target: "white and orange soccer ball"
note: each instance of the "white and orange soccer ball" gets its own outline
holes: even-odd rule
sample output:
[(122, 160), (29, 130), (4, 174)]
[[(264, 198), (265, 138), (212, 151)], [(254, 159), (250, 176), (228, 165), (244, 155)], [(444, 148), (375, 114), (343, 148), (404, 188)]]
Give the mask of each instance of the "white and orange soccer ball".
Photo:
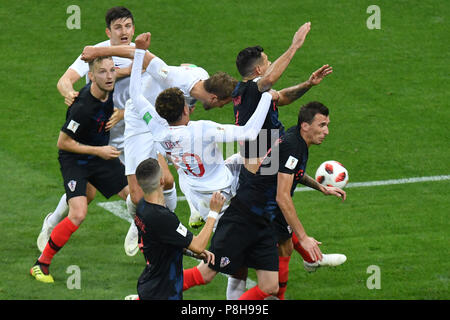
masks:
[(338, 187), (342, 189), (347, 185), (349, 177), (347, 169), (340, 163), (333, 160), (329, 160), (322, 163), (318, 168), (316, 172), (315, 177), (316, 181), (325, 186), (331, 186)]

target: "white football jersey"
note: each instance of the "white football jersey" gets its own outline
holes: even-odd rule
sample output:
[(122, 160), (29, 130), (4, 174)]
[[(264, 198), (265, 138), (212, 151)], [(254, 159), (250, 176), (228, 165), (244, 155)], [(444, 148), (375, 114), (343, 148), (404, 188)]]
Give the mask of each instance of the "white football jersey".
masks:
[[(121, 109), (125, 109), (126, 102), (129, 98), (129, 89), (130, 77), (123, 77), (125, 78), (117, 79), (115, 84), (113, 96), (114, 107)], [(122, 119), (110, 130), (110, 145), (114, 146), (119, 149), (123, 149), (124, 137), (125, 123)], [(86, 77), (86, 83), (89, 83), (90, 81), (87, 75), (89, 71), (89, 64), (81, 59), (81, 54), (69, 68), (74, 70), (82, 77)], [(116, 68), (124, 68), (130, 66), (132, 59), (114, 56), (112, 56)], [(96, 47), (111, 47), (110, 40), (107, 40), (94, 45)], [(135, 44), (131, 42), (130, 46), (135, 46)]]
[[(179, 88), (185, 96), (185, 100), (195, 104), (195, 100), (190, 96), (190, 92), (194, 86), (199, 81), (209, 79), (208, 73), (203, 68), (192, 66), (168, 66), (164, 61), (157, 57), (152, 59), (145, 72), (149, 76), (142, 78), (142, 95), (154, 106), (157, 96), (164, 90), (173, 87)], [(134, 103), (128, 103), (125, 115), (126, 126), (125, 134), (126, 138), (150, 131), (145, 120), (145, 116), (150, 110), (144, 106), (137, 107)]]
[(153, 140), (160, 143), (166, 153), (179, 168), (178, 172), (185, 174), (178, 176), (195, 190), (202, 192), (216, 191), (230, 187), (233, 181), (233, 175), (225, 166), (223, 156), (216, 142), (227, 142), (256, 139), (261, 129), (271, 104), (272, 96), (267, 92), (263, 94), (254, 113), (245, 126), (239, 126), (228, 124), (220, 124), (209, 120), (191, 121), (186, 125), (176, 126), (169, 126), (166, 120), (159, 116), (154, 107), (144, 96), (142, 91), (141, 72), (143, 59), (145, 51), (136, 49), (134, 63), (132, 69), (130, 84), (130, 94), (134, 107), (140, 110), (148, 110), (148, 129), (153, 135)]

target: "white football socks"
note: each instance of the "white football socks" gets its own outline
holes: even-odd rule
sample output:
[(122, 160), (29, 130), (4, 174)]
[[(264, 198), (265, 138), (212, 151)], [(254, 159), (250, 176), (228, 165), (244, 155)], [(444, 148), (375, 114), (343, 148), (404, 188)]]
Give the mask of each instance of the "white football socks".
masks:
[(126, 199), (126, 203), (128, 214), (133, 221), (136, 215), (136, 205), (132, 202), (130, 193), (127, 197)]
[(56, 208), (51, 215), (50, 214), (47, 220), (47, 223), (53, 228), (68, 215), (69, 209), (66, 198), (66, 194), (63, 194)]
[(228, 279), (227, 290), (226, 294), (227, 296), (227, 300), (238, 300), (243, 293), (245, 292), (246, 288), (246, 280), (237, 279), (230, 276)]

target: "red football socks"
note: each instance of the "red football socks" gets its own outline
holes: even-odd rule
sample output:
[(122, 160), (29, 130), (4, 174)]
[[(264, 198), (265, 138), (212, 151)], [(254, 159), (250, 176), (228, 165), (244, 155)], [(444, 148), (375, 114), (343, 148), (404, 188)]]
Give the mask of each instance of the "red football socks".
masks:
[(294, 247), (295, 250), (302, 256), (303, 260), (310, 263), (314, 263), (315, 262), (310, 256), (303, 248), (300, 244), (300, 243), (295, 233), (292, 233), (292, 240)]
[(289, 266), (290, 256), (284, 257), (279, 256), (279, 290), (277, 296), (280, 300), (285, 300), (284, 295), (286, 291), (287, 287), (288, 278), (289, 270)]
[(51, 261), (56, 253), (66, 244), (70, 237), (78, 228), (78, 226), (74, 225), (67, 217), (61, 221), (53, 230), (45, 248), (38, 260), (39, 263), (50, 265)]
[(256, 285), (256, 286), (248, 290), (243, 294), (241, 296), (239, 299), (240, 300), (263, 300), (269, 296), (270, 295), (264, 292)]
[(202, 275), (196, 266), (192, 268), (183, 270), (183, 291), (184, 291), (194, 286), (201, 285), (205, 284), (205, 282)]

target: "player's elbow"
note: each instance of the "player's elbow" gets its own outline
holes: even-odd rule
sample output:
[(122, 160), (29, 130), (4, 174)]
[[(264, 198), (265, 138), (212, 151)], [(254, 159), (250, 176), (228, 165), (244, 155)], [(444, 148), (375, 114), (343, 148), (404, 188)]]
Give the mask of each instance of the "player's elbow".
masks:
[(286, 194), (282, 193), (277, 193), (276, 197), (276, 201), (279, 207), (282, 208), (287, 201), (288, 199)]

